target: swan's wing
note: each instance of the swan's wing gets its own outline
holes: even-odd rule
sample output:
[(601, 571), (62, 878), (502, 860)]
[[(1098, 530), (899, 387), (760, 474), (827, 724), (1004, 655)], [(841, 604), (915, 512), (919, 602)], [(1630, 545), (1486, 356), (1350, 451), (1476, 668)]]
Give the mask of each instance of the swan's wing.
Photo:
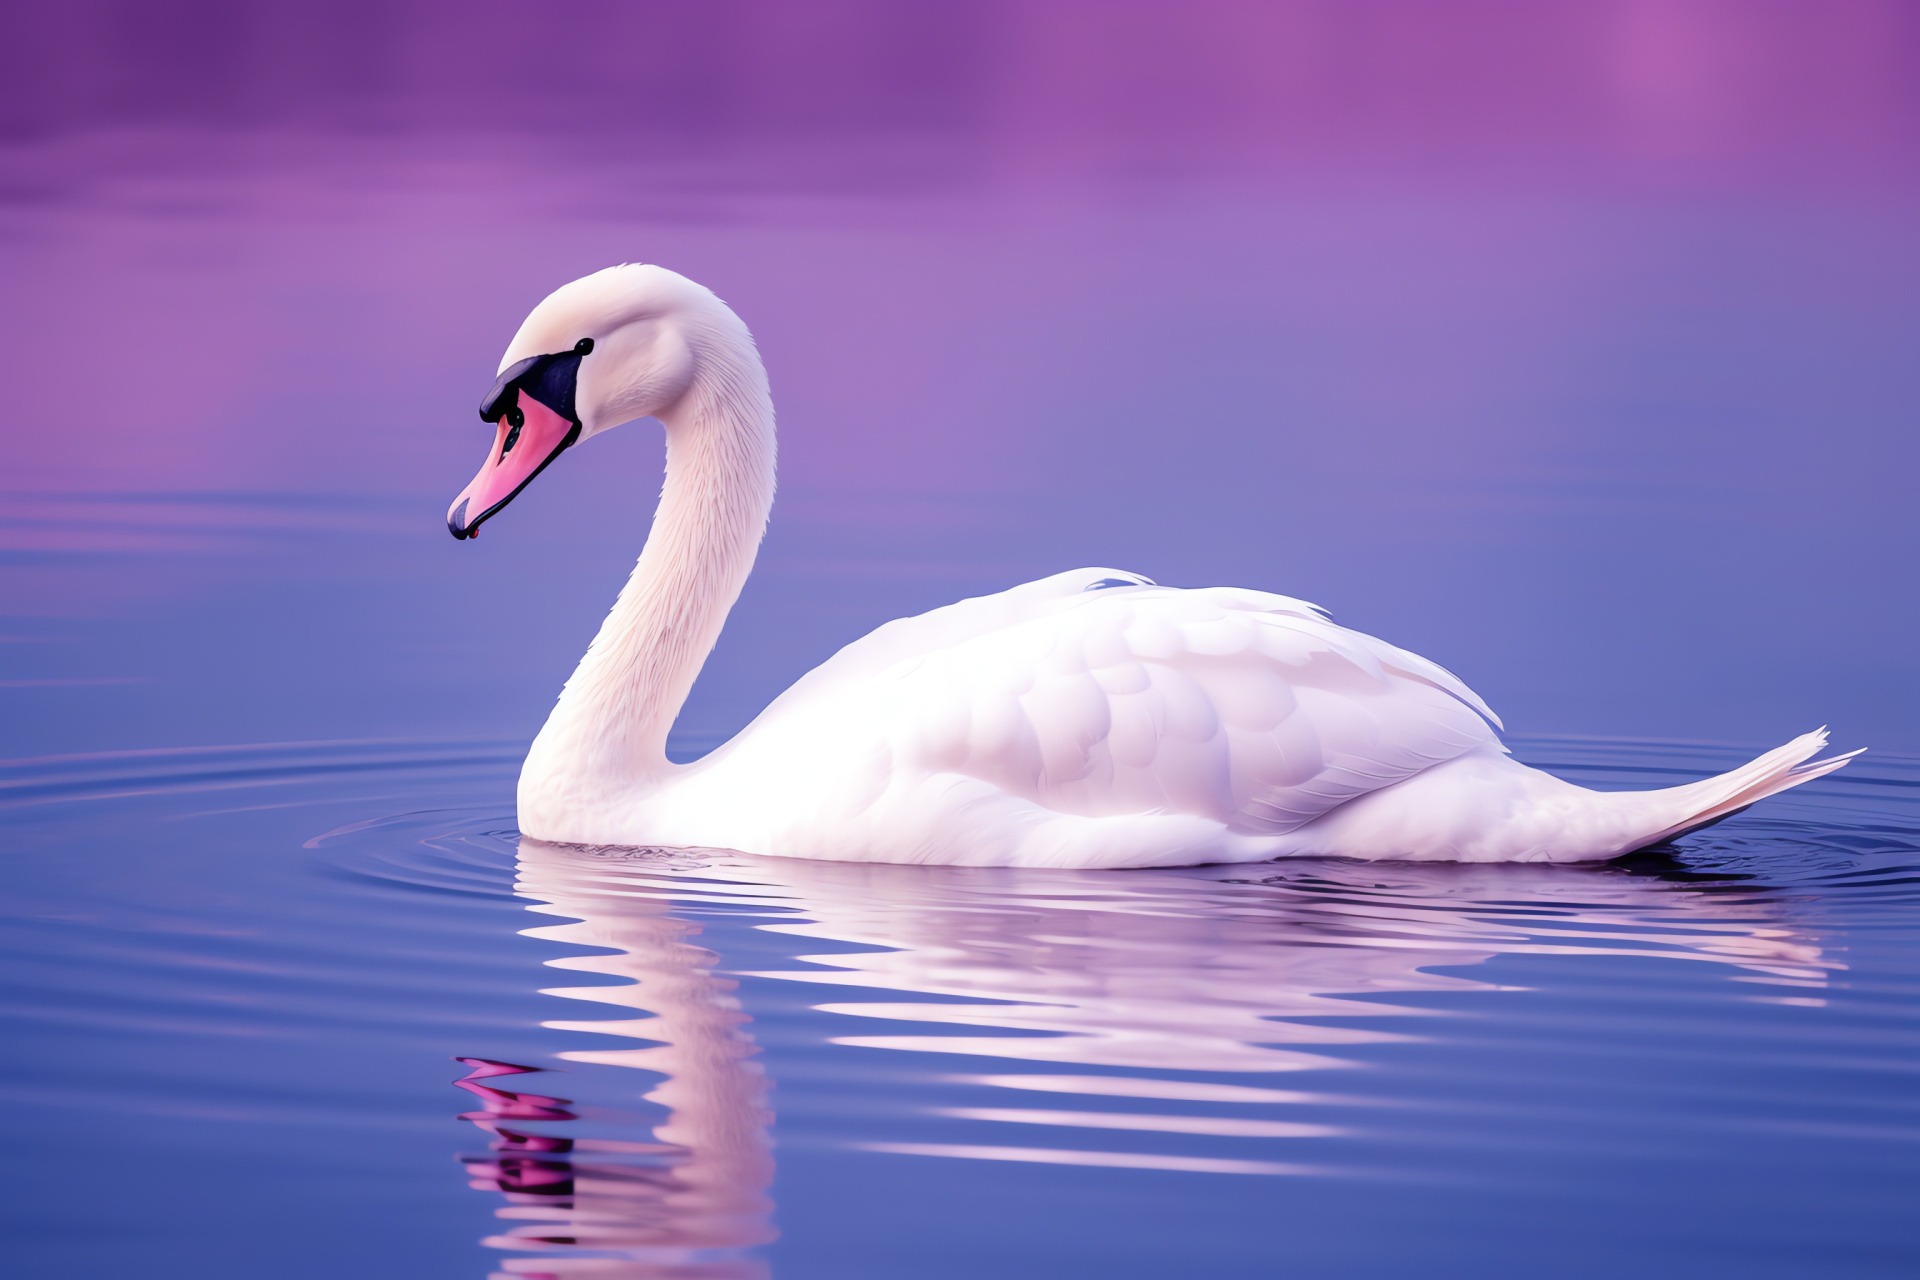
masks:
[(1146, 587), (1052, 594), (1003, 625), (980, 629), (952, 643), (924, 647), (863, 676), (844, 710), (868, 721), (870, 760), (898, 778), (931, 772), (969, 776), (1058, 812), (1097, 816), (1159, 812), (1211, 817), (1247, 835), (1287, 832), (1360, 795), (1495, 741), (1482, 701), (1446, 670), (1377, 639), (1336, 626), (1310, 604), (1265, 593), (1225, 588), (1185, 590)]
[(765, 716), (790, 714), (803, 704), (837, 696), (849, 688), (861, 686), (900, 663), (1051, 614), (1063, 604), (1115, 586), (1152, 586), (1151, 580), (1129, 571), (1095, 567), (1068, 571), (990, 595), (969, 598), (914, 616), (891, 621), (847, 645), (799, 680), (766, 709)]

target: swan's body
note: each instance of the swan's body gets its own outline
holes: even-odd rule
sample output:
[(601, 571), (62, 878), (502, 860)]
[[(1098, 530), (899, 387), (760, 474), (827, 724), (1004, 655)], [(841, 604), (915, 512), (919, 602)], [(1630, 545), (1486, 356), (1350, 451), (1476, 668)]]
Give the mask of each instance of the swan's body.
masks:
[(639, 416), (656, 415), (668, 431), (667, 478), (651, 534), (632, 577), (529, 752), (518, 789), (521, 830), (552, 842), (713, 847), (815, 859), (981, 865), (1112, 867), (1255, 861), (1293, 855), (1472, 861), (1592, 861), (1645, 847), (1839, 767), (1846, 757), (1805, 765), (1826, 739), (1810, 733), (1728, 775), (1658, 792), (1593, 793), (1512, 761), (1494, 733), (1494, 714), (1450, 672), (1382, 641), (1334, 625), (1312, 604), (1235, 588), (1171, 589), (1117, 569), (1081, 569), (885, 625), (808, 674), (727, 745), (691, 765), (666, 760), (665, 737), (750, 570), (773, 497), (774, 427), (765, 376), (745, 326), (709, 291), (659, 267), (623, 266), (575, 281), (539, 304), (509, 348), (482, 416), (504, 414), (494, 452), (449, 517), (455, 536), (468, 536), (573, 440)]

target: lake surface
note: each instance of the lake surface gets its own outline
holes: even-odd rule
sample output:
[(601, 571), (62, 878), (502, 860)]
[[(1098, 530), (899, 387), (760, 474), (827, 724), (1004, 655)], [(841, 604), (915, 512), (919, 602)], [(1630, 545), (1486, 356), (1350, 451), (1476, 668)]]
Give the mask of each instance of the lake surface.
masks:
[[(0, 442), (1, 1089), (15, 1127), (1, 1226), (9, 1273), (65, 1277), (627, 1277), (1908, 1276), (1920, 1268), (1920, 662), (1914, 569), (1920, 314), (1920, 35), (1904, 5), (1567, 4), (1538, 10), (1462, 4), (1036, 5), (564, 5), (531, 24), (511, 6), (266, 7), (80, 5), (12, 14), (0, 113), (0, 331), (14, 372)], [(635, 423), (566, 456), (470, 544), (447, 538), (441, 517), (491, 438), (472, 413), (517, 322), (555, 284), (623, 260), (661, 262), (717, 288), (757, 333), (781, 411), (781, 494), (759, 566), (670, 744), (679, 759), (709, 750), (832, 650), (888, 619), (1082, 564), (1293, 593), (1460, 672), (1505, 718), (1520, 758), (1596, 788), (1670, 785), (1725, 769), (1822, 722), (1860, 761), (1666, 850), (1595, 868), (1290, 863), (1118, 874), (809, 865), (710, 851), (560, 849), (518, 839), (512, 805), (518, 760), (637, 552), (659, 480), (658, 428)]]
[[(1371, 865), (1316, 861), (1156, 872), (1063, 872), (813, 864), (708, 852), (562, 849), (516, 839), (510, 804), (518, 743), (412, 741), (95, 755), (11, 766), (1, 778), (12, 863), (5, 991), (17, 1171), (8, 1204), (14, 1266), (33, 1275), (825, 1277), (1406, 1275), (1410, 1266), (1445, 1274), (1894, 1276), (1910, 1267), (1920, 1100), (1914, 1089), (1920, 762), (1877, 760), (1687, 841), (1683, 851), (1600, 867)], [(1662, 785), (1735, 762), (1727, 751), (1546, 738), (1519, 742), (1524, 757), (1594, 786)]]

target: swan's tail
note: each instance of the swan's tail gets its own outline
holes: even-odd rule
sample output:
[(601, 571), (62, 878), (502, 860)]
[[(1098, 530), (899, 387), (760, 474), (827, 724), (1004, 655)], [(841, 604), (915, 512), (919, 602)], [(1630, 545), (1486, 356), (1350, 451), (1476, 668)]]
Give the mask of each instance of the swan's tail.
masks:
[(1670, 820), (1670, 824), (1646, 837), (1633, 847), (1644, 848), (1716, 822), (1753, 803), (1839, 769), (1865, 748), (1812, 763), (1805, 763), (1827, 745), (1828, 733), (1825, 727), (1805, 734), (1733, 771), (1692, 784), (1634, 795), (1648, 801), (1659, 801), (1657, 820)]

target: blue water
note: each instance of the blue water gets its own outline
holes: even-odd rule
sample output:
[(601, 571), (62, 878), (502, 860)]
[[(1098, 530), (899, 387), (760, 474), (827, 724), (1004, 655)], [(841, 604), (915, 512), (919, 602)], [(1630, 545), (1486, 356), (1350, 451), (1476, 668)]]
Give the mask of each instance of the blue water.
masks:
[[(76, 4), (9, 10), (0, 65), (0, 338), (10, 369), (0, 440), (0, 1091), (11, 1119), (0, 1272), (38, 1277), (537, 1277), (695, 1280), (1013, 1277), (1906, 1277), (1920, 1272), (1920, 667), (1912, 478), (1920, 464), (1920, 157), (1909, 6), (1566, 3), (895, 4), (888, 0), (516, 5)], [(473, 544), (447, 538), (441, 516), (491, 438), (473, 411), (524, 312), (554, 285), (622, 259), (661, 262), (717, 288), (758, 335), (781, 416), (781, 493), (759, 565), (669, 745), (682, 760), (712, 748), (834, 648), (892, 618), (1082, 564), (1291, 593), (1455, 669), (1504, 715), (1521, 758), (1596, 788), (1667, 785), (1719, 771), (1825, 722), (1856, 763), (1667, 849), (1603, 867), (1276, 866), (1081, 874), (775, 863), (724, 851), (565, 849), (520, 842), (512, 806), (517, 763), (639, 549), (662, 462), (657, 428), (634, 423), (562, 458)]]
[[(1914, 1088), (1920, 761), (1880, 759), (1660, 853), (1605, 867), (1290, 864), (1178, 871), (1081, 873), (815, 865), (712, 852), (559, 848), (519, 842), (511, 824), (512, 743), (416, 741), (99, 755), (12, 765), (0, 779), (11, 852), (5, 983), (15, 1179), (6, 1204), (12, 1269), (31, 1275), (837, 1277), (1486, 1274), (1896, 1276), (1911, 1268), (1920, 1113)], [(1519, 742), (1524, 757), (1598, 787), (1672, 783), (1734, 762), (1727, 749), (1544, 738)]]

